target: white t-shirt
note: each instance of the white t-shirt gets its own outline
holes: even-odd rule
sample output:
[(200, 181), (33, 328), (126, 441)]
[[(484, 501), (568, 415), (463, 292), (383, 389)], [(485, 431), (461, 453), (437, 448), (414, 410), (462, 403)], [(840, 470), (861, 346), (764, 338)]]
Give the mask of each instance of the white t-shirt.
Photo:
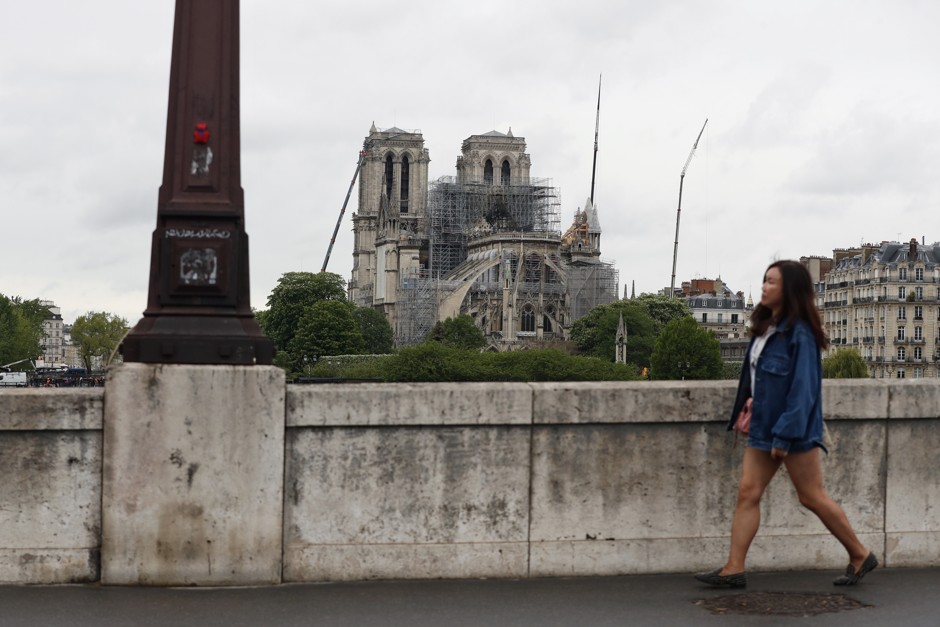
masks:
[(754, 396), (755, 388), (756, 368), (761, 353), (768, 340), (777, 330), (775, 325), (770, 325), (763, 335), (756, 337), (752, 346), (749, 361), (751, 388), (752, 397)]

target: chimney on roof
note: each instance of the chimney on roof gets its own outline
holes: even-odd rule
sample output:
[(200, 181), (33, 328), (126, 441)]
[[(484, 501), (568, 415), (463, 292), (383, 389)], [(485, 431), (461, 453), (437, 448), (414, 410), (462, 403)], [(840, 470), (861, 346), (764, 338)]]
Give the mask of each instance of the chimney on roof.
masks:
[(911, 238), (910, 243), (910, 260), (913, 261), (916, 255), (917, 251), (917, 246), (918, 246), (916, 238)]

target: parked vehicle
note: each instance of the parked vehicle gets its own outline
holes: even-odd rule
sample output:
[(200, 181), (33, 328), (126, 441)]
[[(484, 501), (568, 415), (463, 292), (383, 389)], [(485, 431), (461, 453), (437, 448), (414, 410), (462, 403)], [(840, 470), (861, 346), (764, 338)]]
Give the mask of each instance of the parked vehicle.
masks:
[(4, 372), (0, 371), (0, 387), (27, 387), (28, 384), (26, 372)]

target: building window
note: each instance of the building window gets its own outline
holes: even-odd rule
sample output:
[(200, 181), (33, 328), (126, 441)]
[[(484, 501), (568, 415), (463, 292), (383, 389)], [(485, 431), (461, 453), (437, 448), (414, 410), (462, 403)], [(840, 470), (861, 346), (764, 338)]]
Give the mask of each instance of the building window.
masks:
[(706, 313), (702, 313), (702, 323), (707, 323), (708, 321), (708, 314)]
[(922, 268), (916, 268), (915, 271), (915, 280), (920, 281), (924, 280), (924, 269)]
[(922, 348), (918, 346), (914, 347), (913, 354), (914, 359), (918, 360), (922, 359)]
[(898, 347), (897, 352), (897, 360), (903, 362), (906, 358), (906, 351), (905, 347)]
[(899, 368), (896, 375), (898, 379), (904, 379), (905, 377), (905, 371), (903, 368)]
[(484, 183), (489, 185), (493, 184), (493, 163), (491, 159), (486, 159), (484, 166)]
[(898, 296), (899, 300), (902, 300), (906, 298), (906, 288), (903, 286), (899, 286), (898, 289)]
[(521, 327), (522, 332), (535, 332), (535, 315), (532, 306), (527, 304), (523, 307)]
[(732, 324), (736, 324), (739, 322), (738, 318), (738, 314), (731, 314), (731, 320)]
[(501, 167), (501, 185), (510, 185), (511, 175), (510, 177), (511, 169), (508, 160), (503, 160)]
[(385, 167), (385, 177), (386, 197), (390, 200), (392, 197), (393, 181), (394, 177), (393, 166), (393, 159), (392, 154), (388, 154), (386, 158)]
[(723, 323), (723, 315), (722, 313), (718, 313), (717, 316), (717, 321), (719, 324)]
[(400, 213), (409, 213), (409, 182), (410, 166), (408, 157), (406, 154), (402, 159), (401, 170), (400, 193)]
[(897, 339), (900, 340), (905, 340), (905, 327), (899, 327), (897, 331)]
[(915, 379), (919, 379), (923, 377), (923, 369), (920, 367), (915, 367), (913, 373), (913, 378)]
[(914, 319), (917, 320), (922, 320), (923, 318), (923, 307), (921, 306), (915, 306), (914, 309)]
[(917, 301), (923, 300), (923, 288), (919, 286), (918, 285), (915, 289), (915, 297)]
[(923, 328), (919, 326), (915, 326), (914, 331), (914, 339), (919, 341), (924, 339), (923, 338)]
[(908, 280), (907, 279), (907, 269), (902, 267), (898, 269), (898, 279), (902, 281)]
[(904, 306), (899, 306), (898, 309), (898, 320), (906, 320), (906, 307)]

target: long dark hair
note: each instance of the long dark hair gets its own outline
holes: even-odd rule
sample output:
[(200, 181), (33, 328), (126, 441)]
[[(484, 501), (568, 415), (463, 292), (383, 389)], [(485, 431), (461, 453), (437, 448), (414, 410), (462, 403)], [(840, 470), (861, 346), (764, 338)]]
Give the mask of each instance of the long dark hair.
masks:
[(821, 319), (815, 303), (815, 293), (809, 272), (801, 262), (790, 260), (780, 260), (771, 264), (764, 273), (775, 267), (781, 273), (783, 297), (779, 318), (775, 319), (772, 309), (759, 303), (751, 315), (752, 331), (753, 335), (763, 335), (771, 324), (776, 324), (785, 319), (789, 329), (798, 319), (806, 322), (812, 330), (818, 346), (823, 349), (828, 348), (829, 342), (822, 327)]

